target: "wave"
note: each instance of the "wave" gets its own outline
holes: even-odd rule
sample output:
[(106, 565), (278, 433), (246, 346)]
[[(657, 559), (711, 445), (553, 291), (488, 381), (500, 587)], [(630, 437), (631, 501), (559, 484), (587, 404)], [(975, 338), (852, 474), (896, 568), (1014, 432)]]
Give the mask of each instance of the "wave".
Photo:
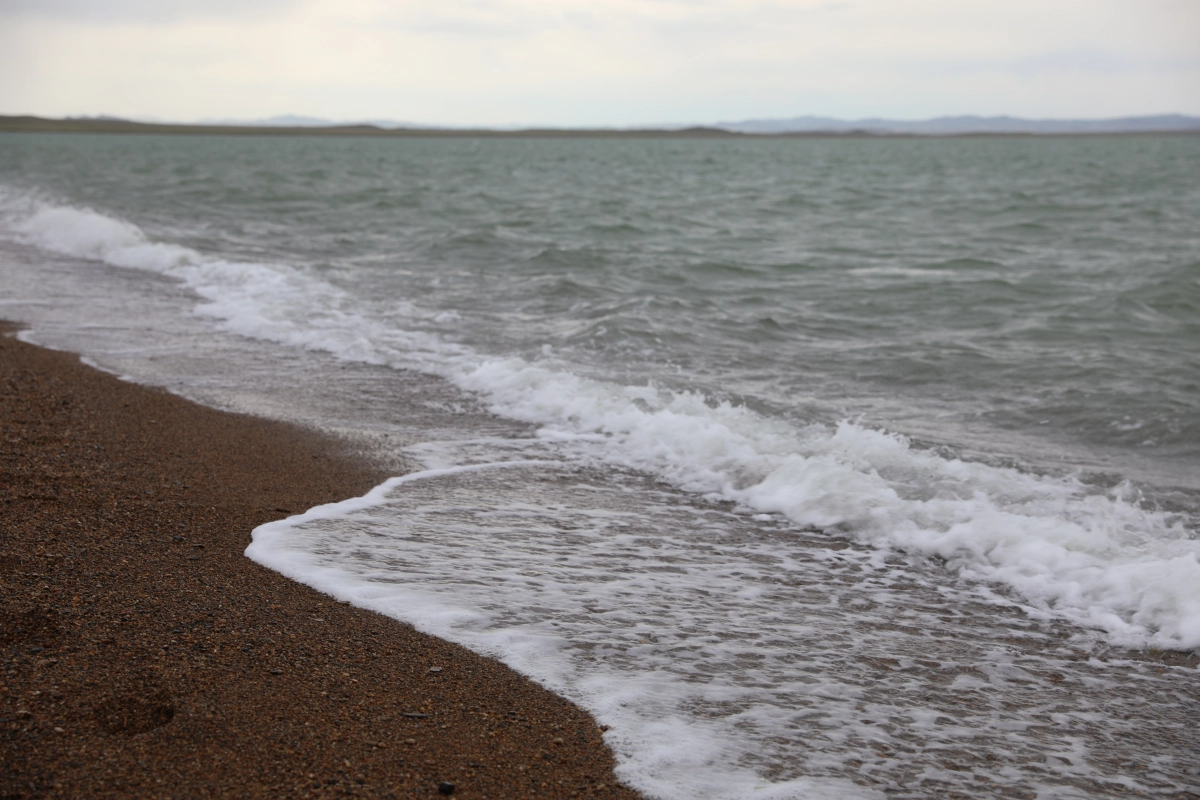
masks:
[(1104, 631), (1110, 641), (1126, 647), (1200, 648), (1200, 541), (1183, 516), (1150, 508), (1133, 484), (1098, 490), (1076, 477), (1041, 475), (963, 460), (916, 446), (906, 437), (847, 420), (837, 425), (797, 425), (693, 392), (583, 378), (547, 348), (541, 360), (489, 357), (417, 326), (425, 311), (390, 297), (385, 314), (376, 303), (291, 265), (230, 260), (151, 239), (135, 224), (92, 210), (10, 195), (3, 197), (0, 224), (9, 238), (71, 257), (166, 274), (179, 279), (202, 299), (195, 310), (227, 330), (248, 337), (331, 353), (337, 358), (432, 373), (480, 396), (494, 413), (537, 425), (540, 438), (560, 443), (579, 459), (645, 471), (707, 498), (735, 502), (748, 512), (783, 515), (797, 525), (836, 530), (863, 543), (935, 557), (964, 578), (1007, 586), (1027, 608)]

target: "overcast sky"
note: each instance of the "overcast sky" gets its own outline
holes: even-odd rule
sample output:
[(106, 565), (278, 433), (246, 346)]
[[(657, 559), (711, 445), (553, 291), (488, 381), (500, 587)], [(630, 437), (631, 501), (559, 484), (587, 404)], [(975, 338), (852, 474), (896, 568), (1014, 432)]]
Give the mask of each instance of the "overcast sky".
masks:
[(848, 118), (875, 116), (914, 119), (962, 113), (1094, 118), (1169, 112), (1200, 114), (1200, 0), (0, 0), (0, 113), (54, 116), (107, 114), (184, 121), (217, 118), (254, 119), (288, 112), (340, 120), (390, 119), (429, 124), (470, 125), (544, 124), (569, 126), (712, 122), (812, 114)]

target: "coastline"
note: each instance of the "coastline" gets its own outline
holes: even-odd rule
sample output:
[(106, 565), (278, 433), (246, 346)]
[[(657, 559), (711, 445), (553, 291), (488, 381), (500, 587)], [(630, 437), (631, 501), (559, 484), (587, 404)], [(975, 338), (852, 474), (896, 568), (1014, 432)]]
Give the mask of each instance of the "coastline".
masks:
[(500, 664), (375, 613), (349, 606), (259, 566), (242, 555), (255, 525), (364, 492), (387, 477), (339, 441), (286, 424), (207, 409), (160, 390), (135, 385), (83, 365), (74, 354), (46, 350), (0, 335), (0, 498), (0, 642), (7, 670), (0, 687), (0, 794), (4, 797), (161, 797), (438, 796), (439, 782), (454, 783), (453, 796), (466, 798), (589, 797), (638, 798), (613, 777), (613, 758), (591, 716)]
[(286, 126), (139, 122), (114, 118), (78, 118), (56, 119), (25, 115), (0, 115), (0, 133), (66, 133), (200, 135), (269, 137), (287, 136), (380, 138), (555, 139), (563, 138), (642, 139), (722, 139), (745, 140), (804, 139), (885, 139), (1036, 138), (1178, 136), (1200, 136), (1200, 129), (1171, 129), (1030, 132), (1026, 131), (986, 131), (923, 133), (862, 128), (766, 132), (752, 133), (704, 125), (675, 128), (558, 128), (539, 127), (507, 129), (474, 127), (470, 128), (410, 127), (383, 128), (370, 124), (333, 124), (326, 126)]

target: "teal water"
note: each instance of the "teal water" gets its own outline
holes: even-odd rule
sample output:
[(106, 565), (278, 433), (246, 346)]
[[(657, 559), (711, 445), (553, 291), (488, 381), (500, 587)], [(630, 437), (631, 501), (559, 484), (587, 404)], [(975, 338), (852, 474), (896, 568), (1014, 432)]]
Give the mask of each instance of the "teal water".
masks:
[(1167, 138), (749, 141), (392, 141), (61, 136), (5, 138), (0, 178), (9, 189), (90, 207), (130, 220), (155, 237), (240, 259), (278, 261), (312, 270), (350, 292), (458, 315), (452, 324), (425, 326), (474, 348), (530, 356), (547, 343), (593, 374), (691, 387), (793, 418), (851, 416), (930, 440), (1026, 461), (1151, 476), (1154, 482), (1200, 487), (1200, 139)]
[[(481, 140), (0, 135), (0, 313), (28, 323), (30, 340), (78, 351), (102, 367), (218, 406), (302, 421), (352, 437), (408, 475), (359, 500), (260, 528), (248, 555), (292, 577), (502, 659), (587, 708), (607, 724), (624, 779), (655, 797), (941, 796), (1005, 785), (1043, 797), (1164, 796), (1199, 785), (1191, 733), (1200, 704), (1190, 655), (1168, 668), (1135, 655), (1148, 647), (1195, 653), (1200, 633), (1200, 137), (722, 140)], [(1153, 779), (1121, 765), (1157, 758)]]

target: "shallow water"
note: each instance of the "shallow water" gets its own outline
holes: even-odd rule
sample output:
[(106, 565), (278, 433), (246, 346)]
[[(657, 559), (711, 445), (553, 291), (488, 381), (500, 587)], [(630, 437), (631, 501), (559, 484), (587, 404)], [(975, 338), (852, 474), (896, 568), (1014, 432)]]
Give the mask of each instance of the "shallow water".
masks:
[(641, 476), (573, 470), (559, 462), (508, 462), (411, 474), (378, 491), (374, 504), (352, 503), (258, 529), (250, 557), (344, 599), (413, 622), (419, 628), (498, 657), (579, 703), (612, 728), (606, 738), (624, 758), (619, 773), (655, 797), (947, 796), (1092, 797), (1177, 793), (1195, 787), (1200, 779), (1193, 724), (1198, 699), (1195, 656), (1165, 660), (1108, 653), (1065, 627), (966, 581), (949, 582), (938, 566), (922, 559), (849, 544), (839, 537), (734, 513), (730, 507), (700, 506)]
[(626, 781), (661, 797), (998, 795), (1081, 797), (1197, 791), (1196, 750), (1186, 732), (1197, 711), (1196, 656), (1145, 649), (1200, 647), (1200, 356), (1199, 140), (1192, 138), (734, 142), (237, 140), (215, 138), (3, 136), (0, 147), (0, 313), (30, 323), (29, 339), (82, 352), (99, 366), (218, 406), (300, 421), (349, 436), (408, 476), (359, 501), (259, 529), (249, 555), (296, 578), (501, 658), (593, 711), (605, 724)]

